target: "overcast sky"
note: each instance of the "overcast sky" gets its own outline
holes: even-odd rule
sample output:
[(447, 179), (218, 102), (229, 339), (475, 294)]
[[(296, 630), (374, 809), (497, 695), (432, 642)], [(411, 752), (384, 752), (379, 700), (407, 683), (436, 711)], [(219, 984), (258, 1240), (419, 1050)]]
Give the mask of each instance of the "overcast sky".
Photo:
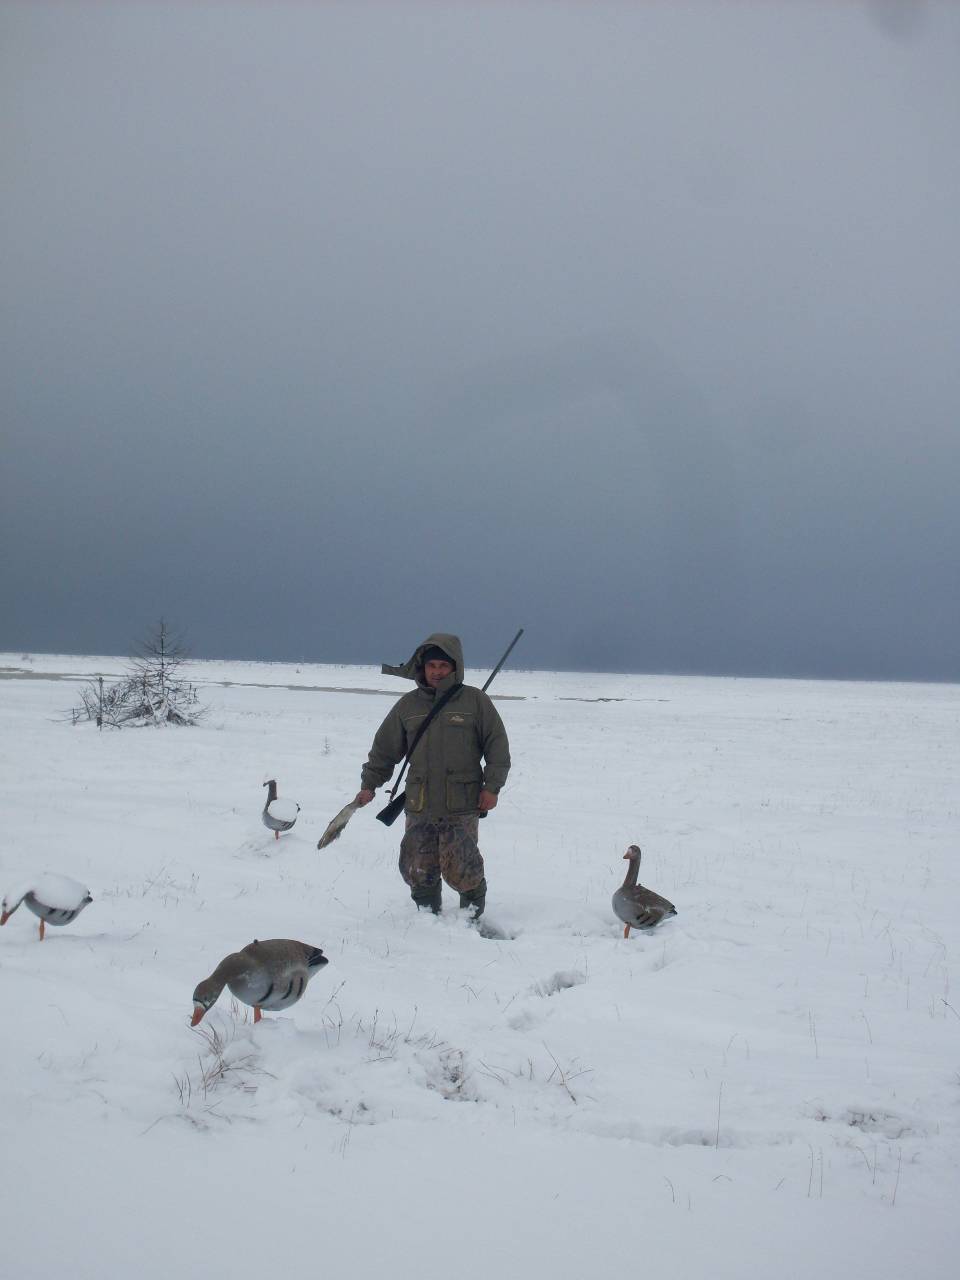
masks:
[(10, 3), (0, 0), (0, 381), (3, 437), (0, 506), (0, 649), (120, 653), (161, 614), (183, 630), (198, 656), (397, 663), (430, 630), (458, 631), (471, 666), (492, 663), (520, 624), (528, 629), (513, 661), (530, 667), (960, 680), (960, 4), (868, 2), (528, 3)]

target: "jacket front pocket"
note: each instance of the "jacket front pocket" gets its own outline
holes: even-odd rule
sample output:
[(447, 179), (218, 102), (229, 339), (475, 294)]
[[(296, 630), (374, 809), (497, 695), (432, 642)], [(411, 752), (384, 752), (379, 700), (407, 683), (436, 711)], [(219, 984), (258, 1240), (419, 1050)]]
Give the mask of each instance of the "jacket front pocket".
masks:
[(418, 813), (424, 809), (426, 798), (426, 780), (422, 778), (408, 778), (406, 789), (405, 810)]
[(472, 774), (453, 774), (448, 776), (446, 780), (446, 805), (448, 812), (459, 813), (476, 812), (478, 808), (480, 787), (480, 780)]

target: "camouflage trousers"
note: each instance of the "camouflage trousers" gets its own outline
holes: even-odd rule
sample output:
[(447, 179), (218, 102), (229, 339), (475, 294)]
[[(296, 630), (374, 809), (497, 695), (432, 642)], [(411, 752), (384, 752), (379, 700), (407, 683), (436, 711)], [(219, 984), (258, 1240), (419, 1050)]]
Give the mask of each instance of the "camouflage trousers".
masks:
[(411, 889), (411, 896), (419, 905), (440, 907), (441, 879), (462, 895), (473, 895), (484, 883), (484, 863), (478, 847), (479, 816), (475, 814), (455, 815), (437, 818), (407, 813), (405, 833), (401, 842), (399, 866), (402, 877)]

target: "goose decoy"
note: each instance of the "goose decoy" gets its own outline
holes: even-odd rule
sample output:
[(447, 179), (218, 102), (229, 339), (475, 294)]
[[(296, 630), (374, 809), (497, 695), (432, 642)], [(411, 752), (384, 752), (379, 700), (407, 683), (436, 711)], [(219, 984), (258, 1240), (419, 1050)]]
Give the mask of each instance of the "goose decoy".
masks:
[(262, 785), (269, 787), (268, 796), (263, 808), (262, 815), (263, 824), (269, 829), (273, 831), (277, 840), (281, 831), (286, 831), (292, 828), (300, 811), (300, 806), (296, 802), (284, 799), (278, 799), (276, 780), (270, 780)]
[(42, 942), (45, 935), (45, 925), (62, 926), (70, 923), (93, 900), (89, 890), (82, 884), (68, 877), (51, 873), (43, 873), (15, 890), (7, 893), (0, 904), (0, 925), (5, 925), (12, 914), (23, 904), (40, 920), (39, 937)]
[(637, 883), (642, 850), (637, 846), (632, 844), (623, 856), (629, 863), (624, 882), (612, 897), (612, 906), (615, 914), (624, 924), (624, 938), (628, 938), (631, 928), (643, 929), (655, 926), (664, 919), (677, 913), (673, 904), (653, 891)]
[(329, 962), (320, 949), (299, 941), (284, 939), (271, 939), (263, 941), (256, 940), (238, 952), (226, 956), (210, 976), (198, 984), (193, 994), (194, 1007), (191, 1024), (195, 1027), (217, 1000), (225, 985), (238, 1000), (254, 1008), (254, 1023), (260, 1021), (262, 1009), (273, 1011), (288, 1008), (299, 1001), (310, 978)]

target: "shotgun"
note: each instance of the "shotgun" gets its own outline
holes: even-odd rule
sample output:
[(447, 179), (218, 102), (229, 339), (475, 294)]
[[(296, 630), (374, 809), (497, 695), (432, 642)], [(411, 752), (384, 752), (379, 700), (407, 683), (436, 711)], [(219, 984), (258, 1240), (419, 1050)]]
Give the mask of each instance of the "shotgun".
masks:
[[(419, 734), (405, 760), (393, 789), (393, 793), (389, 802), (382, 810), (375, 815), (377, 820), (387, 826), (391, 826), (404, 809), (405, 801), (405, 790), (395, 794), (397, 788), (419, 738)], [(521, 627), (516, 634), (499, 661), (482, 687), (483, 693), (487, 690), (509, 656), (513, 648), (522, 635), (525, 628)], [(435, 707), (434, 712), (439, 711), (441, 703)], [(446, 701), (447, 694), (442, 701)]]

